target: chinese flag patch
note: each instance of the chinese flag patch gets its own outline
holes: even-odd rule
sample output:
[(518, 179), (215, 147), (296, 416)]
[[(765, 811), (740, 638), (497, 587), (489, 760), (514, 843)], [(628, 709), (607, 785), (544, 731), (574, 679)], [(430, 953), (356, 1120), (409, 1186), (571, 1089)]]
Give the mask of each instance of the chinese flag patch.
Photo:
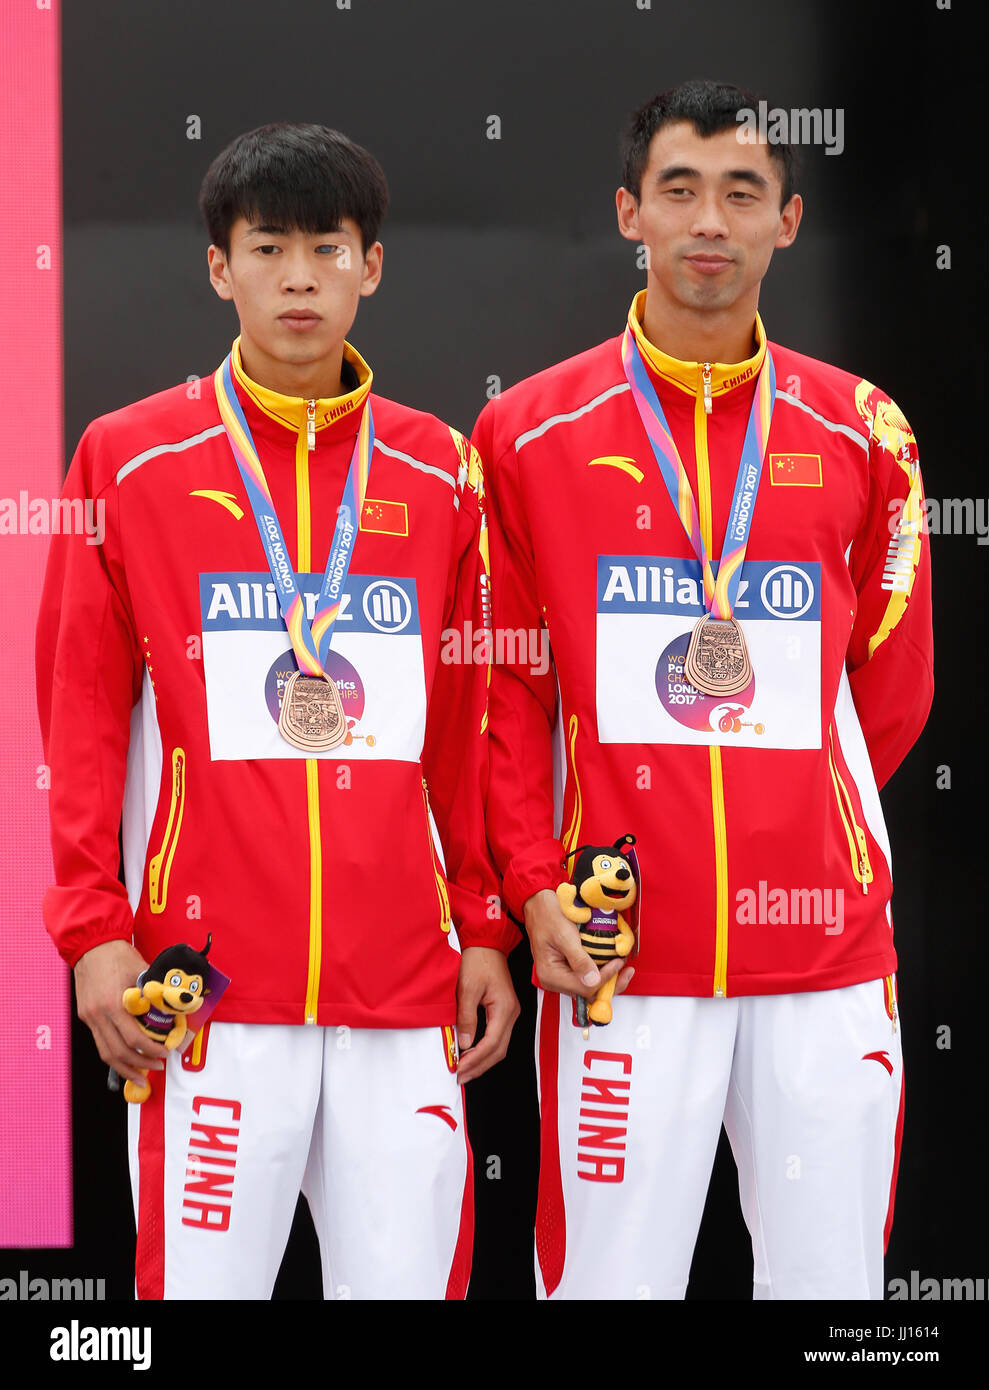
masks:
[(408, 537), (408, 511), (406, 502), (375, 499), (365, 497), (359, 525), (361, 531)]
[(779, 486), (799, 486), (822, 487), (822, 473), (821, 456), (816, 454), (796, 453), (774, 453), (769, 455), (770, 473), (771, 484)]

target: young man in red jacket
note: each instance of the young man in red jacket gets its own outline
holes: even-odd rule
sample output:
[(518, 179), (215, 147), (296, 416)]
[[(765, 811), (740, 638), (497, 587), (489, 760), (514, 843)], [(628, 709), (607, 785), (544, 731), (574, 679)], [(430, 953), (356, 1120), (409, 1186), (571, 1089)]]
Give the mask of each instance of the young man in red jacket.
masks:
[[(753, 1241), (757, 1298), (883, 1298), (884, 1237), (891, 1217), (903, 1100), (888, 845), (878, 793), (922, 730), (932, 698), (930, 578), (916, 442), (897, 406), (872, 383), (769, 342), (756, 308), (772, 253), (793, 243), (802, 214), (788, 146), (745, 137), (759, 103), (738, 89), (693, 82), (656, 98), (634, 116), (626, 134), (618, 229), (648, 249), (647, 288), (634, 298), (623, 334), (514, 386), (486, 407), (474, 432), (489, 488), (495, 632), (548, 633), (554, 667), (541, 671), (527, 648), (493, 671), (488, 828), (511, 912), (526, 921), (541, 991), (537, 1041), (543, 1139), (536, 1241), (541, 1296), (682, 1298), (722, 1122), (738, 1165), (742, 1207)], [(582, 845), (609, 845), (632, 832), (641, 870), (639, 937), (632, 961), (594, 965), (554, 895)], [(585, 1040), (566, 994), (588, 997), (618, 982), (613, 1019)]]
[[(56, 884), (44, 898), (45, 923), (75, 974), (78, 1007), (106, 1062), (131, 1081), (151, 1067), (152, 1097), (130, 1111), (140, 1297), (269, 1297), (302, 1187), (320, 1237), (325, 1297), (464, 1297), (471, 1259), (472, 1179), (460, 1084), (503, 1057), (518, 1008), (504, 959), (517, 933), (498, 908), (499, 885), (484, 842), (487, 668), (441, 661), (442, 633), (486, 621), (487, 547), (480, 466), (467, 440), (436, 419), (372, 394), (372, 371), (346, 339), (360, 302), (381, 280), (385, 176), (367, 151), (320, 125), (271, 125), (239, 137), (214, 160), (201, 189), (213, 290), (236, 306), (241, 332), (215, 376), (167, 390), (92, 422), (77, 448), (63, 495), (88, 500), (103, 521), (102, 545), (72, 534), (54, 538), (38, 624), (38, 703), (49, 766)], [(232, 981), (194, 1045), (169, 1061), (121, 1005), (121, 995), (159, 950), (182, 940), (198, 948), (210, 932), (210, 961)], [(487, 1034), (474, 1049), (478, 1005), (486, 1009)], [(118, 881), (118, 832), (122, 818), (125, 886)]]

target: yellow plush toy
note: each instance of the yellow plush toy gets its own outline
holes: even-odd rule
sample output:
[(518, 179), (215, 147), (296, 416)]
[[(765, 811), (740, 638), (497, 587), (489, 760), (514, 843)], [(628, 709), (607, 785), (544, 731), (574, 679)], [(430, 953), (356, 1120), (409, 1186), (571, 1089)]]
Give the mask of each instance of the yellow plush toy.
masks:
[[(170, 1051), (179, 1046), (187, 1033), (187, 1016), (201, 1009), (207, 992), (206, 983), (210, 968), (206, 958), (212, 941), (210, 934), (202, 951), (197, 951), (185, 944), (174, 945), (159, 953), (139, 978), (136, 986), (125, 990), (122, 997), (123, 1006), (137, 1021), (147, 1034)], [(128, 1102), (142, 1103), (150, 1096), (151, 1088), (147, 1080), (142, 1087), (129, 1080), (124, 1084), (124, 1097)]]
[[(584, 846), (575, 851), (576, 861), (572, 882), (561, 883), (556, 890), (561, 909), (568, 920), (579, 926), (581, 945), (598, 966), (618, 957), (628, 957), (635, 945), (635, 934), (624, 915), (636, 902), (638, 890), (634, 835), (626, 834), (609, 846)], [(611, 1002), (617, 977), (613, 977), (600, 987), (589, 1005), (581, 996), (577, 998), (577, 1022), (588, 1036), (588, 1022), (601, 1026), (610, 1022), (613, 1016)]]

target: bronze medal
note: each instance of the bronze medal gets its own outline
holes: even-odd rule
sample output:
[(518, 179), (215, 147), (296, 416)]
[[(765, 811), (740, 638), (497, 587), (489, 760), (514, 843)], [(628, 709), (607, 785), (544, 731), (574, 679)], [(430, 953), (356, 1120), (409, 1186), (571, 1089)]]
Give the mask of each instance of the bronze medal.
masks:
[(740, 623), (732, 617), (719, 619), (707, 614), (699, 620), (692, 631), (684, 666), (684, 673), (687, 679), (700, 693), (716, 697), (736, 695), (747, 687), (752, 679), (752, 667)]
[(307, 752), (317, 752), (331, 749), (344, 741), (347, 731), (347, 722), (338, 688), (333, 680), (326, 676), (308, 676), (296, 670), (289, 678), (284, 688), (278, 724), (280, 734), (290, 744)]

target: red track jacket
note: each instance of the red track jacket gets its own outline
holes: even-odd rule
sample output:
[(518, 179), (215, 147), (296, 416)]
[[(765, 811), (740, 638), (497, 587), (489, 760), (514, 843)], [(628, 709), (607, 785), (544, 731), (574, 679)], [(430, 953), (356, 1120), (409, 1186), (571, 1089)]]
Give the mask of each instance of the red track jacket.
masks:
[[(915, 438), (895, 404), (871, 383), (773, 344), (777, 397), (736, 609), (753, 659), (754, 683), (731, 700), (699, 696), (682, 675), (687, 639), (703, 610), (700, 569), (672, 504), (626, 382), (617, 337), (524, 381), (488, 404), (475, 427), (489, 498), (496, 657), (490, 696), (489, 838), (504, 874), (506, 904), (518, 916), (527, 897), (570, 876), (569, 851), (635, 833), (643, 881), (634, 993), (688, 995), (758, 994), (836, 987), (893, 974), (890, 853), (878, 794), (924, 726), (933, 690), (929, 556)], [(641, 329), (642, 292), (628, 315), (692, 483), (709, 555), (720, 556), (742, 442), (766, 339), (757, 320), (758, 351), (747, 363), (711, 366), (710, 413), (705, 408), (701, 365), (669, 358), (646, 341)], [(554, 662), (543, 671), (533, 639), (547, 629)]]
[[(518, 934), (497, 908), (498, 883), (482, 829), (487, 766), (485, 665), (440, 661), (442, 631), (482, 624), (487, 580), (480, 475), (468, 442), (434, 418), (372, 395), (376, 443), (354, 556), (329, 662), (350, 726), (347, 744), (312, 758), (284, 743), (277, 731), (280, 688), (295, 665), (261, 542), (220, 418), (211, 377), (194, 387), (177, 386), (92, 422), (79, 444), (62, 496), (92, 500), (106, 527), (102, 545), (76, 534), (53, 537), (36, 638), (39, 704), (47, 760), (56, 882), (43, 900), (46, 925), (69, 964), (100, 941), (130, 937), (148, 959), (171, 942), (213, 940), (211, 959), (232, 981), (216, 1012), (217, 1020), (411, 1027), (453, 1023), (458, 956), (450, 941), (510, 949)], [(315, 603), (371, 372), (349, 346), (345, 354), (358, 384), (346, 397), (315, 401), (316, 444), (307, 448), (307, 402), (269, 392), (246, 378), (234, 347), (235, 381), (304, 590)], [(118, 834), (122, 815), (126, 889), (118, 880)], [(445, 870), (430, 826), (430, 806), (445, 855)]]

